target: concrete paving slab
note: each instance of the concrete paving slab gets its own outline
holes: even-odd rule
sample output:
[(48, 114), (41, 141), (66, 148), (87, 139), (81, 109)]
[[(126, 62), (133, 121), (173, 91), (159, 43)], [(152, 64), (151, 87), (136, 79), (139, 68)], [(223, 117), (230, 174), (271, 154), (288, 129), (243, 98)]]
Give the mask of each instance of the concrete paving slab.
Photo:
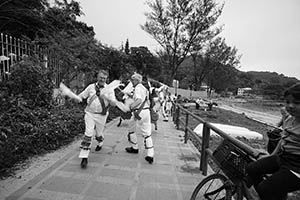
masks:
[(155, 151), (154, 164), (149, 164), (144, 158), (146, 154), (142, 137), (139, 133), (138, 140), (140, 149), (139, 154), (129, 154), (125, 151), (125, 147), (129, 146), (127, 139), (127, 122), (125, 119), (120, 127), (114, 126), (110, 126), (105, 135), (104, 146), (100, 152), (94, 151), (96, 143), (94, 142), (89, 158), (88, 166), (85, 170), (80, 168), (79, 150), (79, 146), (75, 148), (66, 156), (22, 187), (6, 197), (6, 199), (27, 200), (66, 200), (70, 199), (77, 200), (122, 200), (126, 199), (131, 200), (168, 200), (172, 199), (177, 200), (189, 199), (194, 187), (204, 178), (199, 170), (200, 160), (200, 155), (191, 143), (183, 144), (183, 132), (175, 129), (173, 122), (170, 119), (169, 122), (158, 121), (158, 130), (152, 133)]

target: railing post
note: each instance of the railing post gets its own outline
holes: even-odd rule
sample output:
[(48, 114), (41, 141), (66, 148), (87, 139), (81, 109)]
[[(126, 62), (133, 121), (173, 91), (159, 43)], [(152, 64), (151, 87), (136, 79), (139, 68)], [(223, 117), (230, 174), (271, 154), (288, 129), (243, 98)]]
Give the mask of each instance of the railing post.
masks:
[(172, 106), (171, 112), (172, 114), (172, 119), (175, 124), (176, 116), (176, 105), (173, 101)]
[[(0, 54), (3, 55), (4, 55), (4, 46), (3, 33), (1, 33), (0, 38), (1, 47), (1, 51)], [(4, 65), (3, 63), (2, 68), (1, 70), (0, 68), (0, 80), (1, 82), (3, 78), (4, 79), (5, 72)], [(1, 73), (3, 70), (3, 74)], [(1, 60), (0, 62), (2, 62)]]
[(179, 123), (180, 111), (180, 107), (178, 106), (176, 106), (176, 129), (179, 130)]
[(205, 123), (203, 124), (202, 137), (202, 146), (201, 153), (200, 170), (202, 171), (203, 175), (207, 175), (207, 167), (208, 163), (207, 161), (208, 157), (207, 154), (206, 149), (209, 148), (210, 129), (207, 125), (207, 123)]
[(189, 115), (190, 114), (186, 113), (186, 119), (185, 126), (185, 130), (184, 143), (187, 143), (188, 137), (188, 125)]

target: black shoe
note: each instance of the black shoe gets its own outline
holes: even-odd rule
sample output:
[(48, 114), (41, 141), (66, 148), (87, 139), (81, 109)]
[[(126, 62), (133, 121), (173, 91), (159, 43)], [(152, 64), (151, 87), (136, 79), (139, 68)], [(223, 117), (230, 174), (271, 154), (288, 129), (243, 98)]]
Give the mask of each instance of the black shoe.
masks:
[(122, 119), (121, 117), (120, 120), (117, 126), (117, 127), (121, 126), (123, 120)]
[(88, 163), (88, 159), (86, 158), (82, 158), (81, 164), (81, 168), (86, 168)]
[(149, 156), (146, 156), (145, 159), (149, 164), (152, 164), (154, 160), (154, 158)]
[(136, 154), (138, 154), (139, 149), (138, 151), (138, 149), (134, 149), (133, 147), (127, 147), (125, 148), (126, 152)]
[(121, 123), (119, 123), (118, 122), (117, 127), (120, 127)]
[(102, 146), (97, 145), (95, 149), (95, 151), (100, 151), (102, 148)]

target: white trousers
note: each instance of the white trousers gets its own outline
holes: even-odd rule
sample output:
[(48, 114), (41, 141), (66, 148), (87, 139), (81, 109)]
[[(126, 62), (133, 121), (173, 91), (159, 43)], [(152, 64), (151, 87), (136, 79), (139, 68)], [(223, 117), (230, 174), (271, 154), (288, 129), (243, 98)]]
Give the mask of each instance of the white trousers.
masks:
[(91, 140), (94, 134), (95, 134), (96, 140), (98, 141), (98, 145), (101, 146), (103, 145), (104, 135), (103, 131), (104, 132), (107, 115), (95, 114), (88, 112), (86, 112), (84, 117), (85, 121), (85, 134), (83, 139), (82, 146), (85, 146), (83, 145), (84, 143), (86, 147), (88, 144), (90, 149), (91, 144)]
[(142, 109), (139, 115), (141, 118), (140, 120), (134, 119), (134, 116), (130, 119), (128, 131), (128, 139), (134, 149), (138, 149), (138, 144), (136, 131), (137, 131), (138, 128), (141, 132), (144, 138), (144, 142), (145, 148), (147, 152), (147, 156), (153, 157), (154, 155), (154, 150), (153, 143), (151, 135), (151, 123), (150, 110), (148, 109), (144, 109), (143, 111)]
[(161, 109), (161, 113), (164, 119), (164, 120), (168, 121), (168, 116), (165, 109), (166, 105), (166, 101), (163, 101), (162, 105), (160, 111)]

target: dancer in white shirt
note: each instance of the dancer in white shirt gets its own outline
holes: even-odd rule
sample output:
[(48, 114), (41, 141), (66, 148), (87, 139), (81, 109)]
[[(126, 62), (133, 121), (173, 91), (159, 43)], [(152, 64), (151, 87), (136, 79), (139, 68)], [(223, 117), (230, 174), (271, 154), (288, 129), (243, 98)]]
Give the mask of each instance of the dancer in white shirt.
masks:
[(103, 134), (108, 113), (107, 111), (109, 106), (109, 102), (105, 99), (100, 96), (101, 90), (106, 86), (106, 82), (108, 77), (108, 72), (105, 70), (99, 70), (97, 77), (97, 82), (89, 85), (85, 90), (78, 95), (82, 99), (87, 99), (87, 105), (85, 109), (85, 133), (83, 139), (81, 143), (81, 151), (79, 157), (82, 158), (81, 165), (82, 168), (86, 168), (88, 161), (88, 157), (91, 146), (93, 134), (95, 133), (95, 138), (98, 143), (95, 151), (100, 151), (102, 147), (104, 138), (104, 134)]
[(148, 163), (152, 164), (154, 160), (154, 150), (153, 143), (151, 135), (151, 121), (150, 112), (149, 93), (147, 89), (142, 85), (142, 75), (138, 74), (139, 73), (134, 73), (131, 77), (131, 81), (134, 87), (133, 98), (134, 102), (130, 106), (130, 110), (133, 111), (133, 115), (134, 115), (129, 124), (128, 136), (128, 140), (131, 144), (131, 146), (124, 149), (129, 153), (133, 153), (137, 154), (139, 150), (138, 149), (136, 130), (138, 128), (140, 129), (144, 138), (145, 149), (147, 150), (147, 155), (145, 159)]

